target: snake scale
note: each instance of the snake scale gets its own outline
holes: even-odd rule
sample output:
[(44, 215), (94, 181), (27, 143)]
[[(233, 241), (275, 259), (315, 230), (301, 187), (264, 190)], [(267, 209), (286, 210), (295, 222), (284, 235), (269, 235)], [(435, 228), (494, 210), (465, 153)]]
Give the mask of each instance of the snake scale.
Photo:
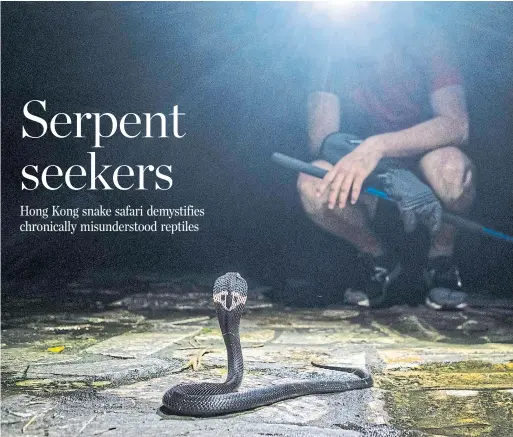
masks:
[(237, 391), (242, 382), (244, 369), (243, 358), (239, 335), (239, 326), (247, 296), (248, 287), (245, 280), (237, 273), (230, 272), (218, 278), (215, 282), (213, 292), (213, 297), (221, 330), (227, 351), (228, 365), (228, 374), (225, 382), (219, 383), (211, 383), (179, 384), (169, 389), (163, 396), (163, 406), (168, 414), (202, 417), (207, 417), (249, 410), (284, 400), (312, 394), (330, 393), (369, 388), (374, 384), (370, 373), (361, 369), (349, 367), (319, 366), (325, 368), (350, 373), (359, 378), (343, 380), (307, 380), (242, 391)]

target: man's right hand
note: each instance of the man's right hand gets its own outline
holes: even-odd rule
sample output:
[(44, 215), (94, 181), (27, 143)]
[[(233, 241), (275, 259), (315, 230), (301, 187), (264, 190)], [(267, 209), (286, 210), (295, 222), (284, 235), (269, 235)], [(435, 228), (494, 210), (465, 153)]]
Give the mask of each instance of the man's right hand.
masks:
[(318, 196), (321, 197), (328, 188), (330, 191), (328, 197), (328, 207), (333, 210), (338, 202), (339, 208), (345, 208), (348, 199), (350, 199), (351, 204), (355, 204), (358, 199), (361, 192), (363, 183), (377, 166), (382, 156), (381, 149), (374, 144), (373, 139), (379, 137), (370, 137), (364, 141), (352, 151), (339, 160), (335, 166), (327, 173), (318, 187)]

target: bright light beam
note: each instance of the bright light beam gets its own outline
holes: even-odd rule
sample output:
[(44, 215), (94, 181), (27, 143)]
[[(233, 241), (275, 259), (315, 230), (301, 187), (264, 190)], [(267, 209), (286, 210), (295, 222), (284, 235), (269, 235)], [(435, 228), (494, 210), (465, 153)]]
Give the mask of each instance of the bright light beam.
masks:
[(342, 21), (349, 20), (362, 12), (362, 10), (368, 8), (367, 2), (354, 0), (332, 0), (328, 1), (314, 1), (310, 3), (313, 10), (324, 14), (335, 21)]

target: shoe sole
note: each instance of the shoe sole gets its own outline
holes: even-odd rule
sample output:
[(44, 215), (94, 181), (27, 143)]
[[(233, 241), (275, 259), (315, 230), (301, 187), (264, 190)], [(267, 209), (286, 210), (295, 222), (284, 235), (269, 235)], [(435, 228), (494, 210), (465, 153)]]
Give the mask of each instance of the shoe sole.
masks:
[(367, 308), (371, 307), (370, 306), (370, 302), (368, 298), (361, 301), (357, 302), (357, 306)]
[(344, 294), (344, 303), (348, 305), (366, 308), (370, 307), (370, 302), (368, 298), (363, 293), (354, 291), (349, 287)]
[(433, 301), (428, 298), (427, 297), (425, 302), (426, 306), (430, 308), (438, 311), (445, 310), (461, 310), (465, 309), (468, 305), (465, 301), (455, 306), (445, 305), (446, 306), (437, 303)]

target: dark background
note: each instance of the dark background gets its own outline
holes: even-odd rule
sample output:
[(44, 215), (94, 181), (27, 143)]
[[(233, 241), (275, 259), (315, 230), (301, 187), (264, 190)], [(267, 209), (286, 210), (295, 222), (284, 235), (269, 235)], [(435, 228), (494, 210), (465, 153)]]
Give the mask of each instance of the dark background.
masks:
[[(305, 101), (309, 84), (311, 57), (323, 50), (323, 37), (329, 31), (305, 12), (306, 4), (272, 3), (2, 3), (2, 271), (4, 280), (53, 276), (73, 277), (90, 268), (169, 272), (238, 270), (264, 282), (276, 284), (285, 277), (331, 278), (336, 284), (348, 279), (354, 269), (353, 250), (314, 227), (300, 212), (295, 189), (295, 175), (275, 168), (268, 159), (275, 150), (306, 159)], [(513, 95), (512, 4), (492, 3), (394, 4), (399, 16), (402, 8), (411, 8), (420, 20), (434, 23), (445, 31), (460, 63), (465, 80), (471, 121), (471, 140), (467, 151), (478, 167), (478, 201), (469, 216), (504, 232), (513, 233)], [(128, 112), (170, 112), (176, 103), (185, 114), (182, 125), (187, 137), (180, 140), (129, 140), (119, 136), (104, 141), (105, 148), (97, 152), (97, 164), (173, 164), (174, 187), (168, 191), (129, 192), (79, 191), (21, 191), (21, 169), (28, 164), (68, 166), (87, 163), (94, 139), (58, 139), (47, 136), (39, 140), (21, 140), (22, 108), (31, 99), (47, 100), (47, 118), (58, 112), (110, 112), (120, 116)], [(111, 207), (150, 205), (176, 207), (190, 204), (206, 209), (199, 234), (126, 234), (32, 235), (19, 233), (19, 205), (44, 206), (53, 205), (89, 207), (101, 204)], [(472, 288), (510, 296), (513, 289), (513, 246), (465, 234), (460, 237), (457, 251), (463, 273)]]

